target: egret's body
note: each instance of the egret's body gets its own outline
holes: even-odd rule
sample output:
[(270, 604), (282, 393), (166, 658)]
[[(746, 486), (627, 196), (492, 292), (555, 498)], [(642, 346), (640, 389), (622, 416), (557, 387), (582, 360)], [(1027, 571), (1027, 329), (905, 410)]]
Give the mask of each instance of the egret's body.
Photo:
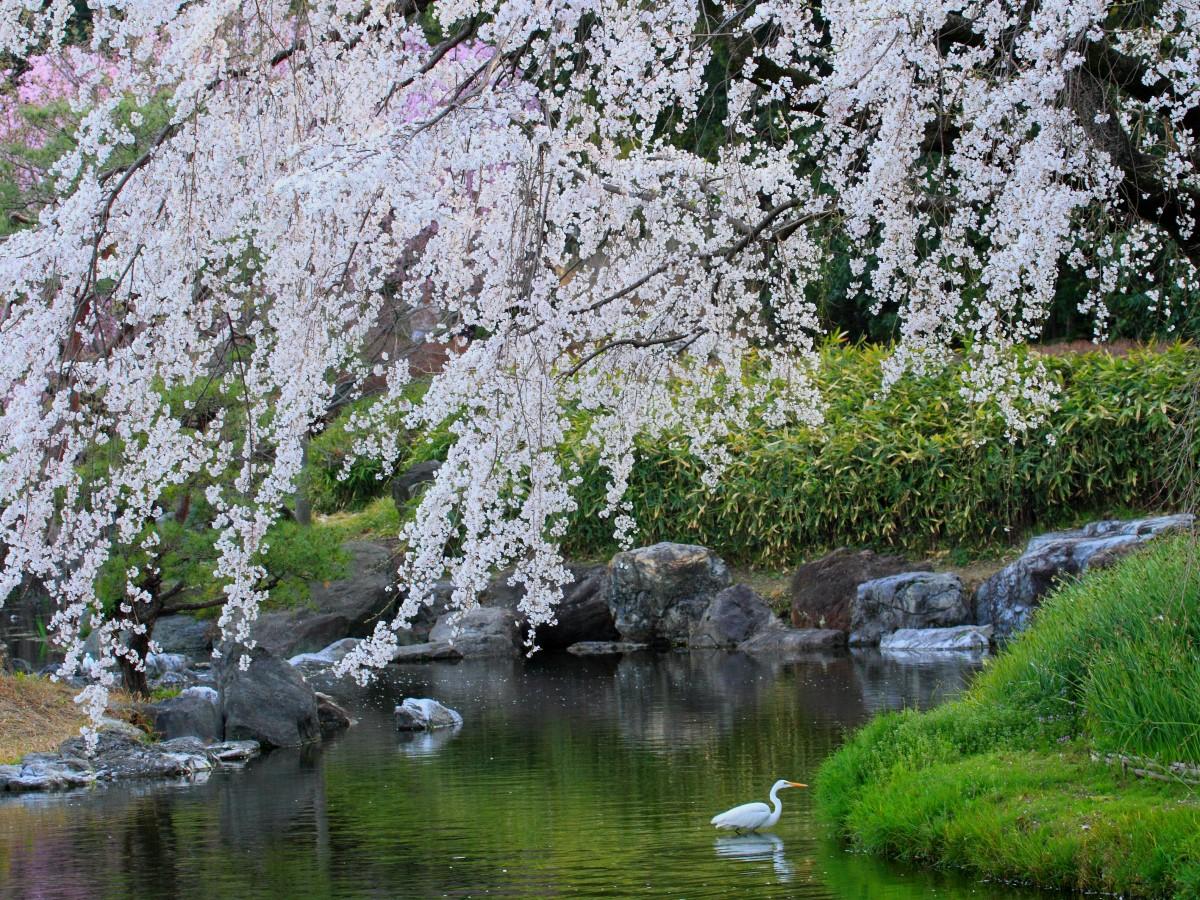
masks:
[(773, 827), (778, 821), (782, 812), (782, 805), (777, 793), (782, 789), (807, 787), (806, 785), (781, 779), (774, 783), (769, 794), (771, 805), (760, 802), (753, 802), (740, 805), (717, 815), (712, 818), (711, 824), (719, 829), (734, 830), (739, 832), (752, 831)]

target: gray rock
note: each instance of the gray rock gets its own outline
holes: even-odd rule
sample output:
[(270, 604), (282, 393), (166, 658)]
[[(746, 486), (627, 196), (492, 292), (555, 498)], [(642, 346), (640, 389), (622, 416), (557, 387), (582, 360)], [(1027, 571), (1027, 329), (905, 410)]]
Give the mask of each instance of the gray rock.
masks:
[(718, 593), (712, 600), (692, 634), (689, 642), (692, 647), (704, 649), (734, 648), (773, 623), (774, 618), (770, 609), (764, 600), (746, 585), (734, 585)]
[(192, 659), (202, 659), (210, 656), (216, 631), (214, 622), (199, 620), (191, 616), (181, 614), (161, 617), (155, 623), (152, 638), (163, 653), (182, 654)]
[[(555, 609), (555, 623), (540, 627), (535, 640), (540, 648), (551, 650), (563, 649), (582, 641), (610, 641), (619, 637), (608, 602), (609, 570), (607, 566), (591, 566), (567, 565), (574, 579), (563, 588), (563, 598)], [(501, 607), (510, 610), (516, 615), (522, 630), (527, 630), (527, 623), (517, 606), (525, 595), (524, 586), (507, 584), (512, 572), (504, 572), (492, 579), (480, 598), (480, 605)]]
[(317, 700), (318, 717), (320, 726), (320, 731), (323, 738), (328, 738), (350, 727), (355, 722), (347, 711), (326, 694), (318, 692), (314, 694)]
[(244, 762), (258, 755), (261, 751), (260, 745), (256, 741), (250, 740), (224, 741), (210, 745), (205, 748), (206, 752), (215, 763), (222, 764), (234, 764)]
[(251, 636), (255, 642), (277, 656), (286, 658), (303, 652), (316, 652), (343, 638), (369, 636), (380, 618), (389, 614), (397, 598), (391, 587), (394, 573), (388, 548), (370, 542), (348, 541), (342, 547), (352, 555), (348, 577), (324, 583), (310, 583), (310, 601), (308, 607), (260, 615), (252, 627)]
[(1022, 556), (982, 584), (975, 595), (975, 618), (979, 623), (993, 625), (995, 638), (1002, 641), (1023, 629), (1041, 600), (1063, 577), (1082, 573), (1092, 568), (1112, 564), (1116, 559), (1161, 534), (1190, 529), (1194, 521), (1192, 515), (1174, 515), (1126, 521), (1109, 520), (1092, 523), (1078, 530), (1043, 534), (1030, 540)]
[(913, 564), (898, 556), (879, 555), (869, 550), (858, 551), (840, 547), (825, 556), (800, 566), (791, 579), (791, 617), (793, 626), (799, 628), (829, 628), (850, 630), (853, 604), (860, 584), (877, 579), (910, 571), (927, 571), (929, 567), (923, 564)]
[(616, 655), (649, 650), (651, 645), (643, 643), (615, 641), (584, 641), (573, 644), (566, 648), (569, 653), (580, 656)]
[(957, 627), (918, 629), (901, 629), (883, 637), (880, 643), (880, 651), (887, 653), (901, 653), (966, 652), (979, 653), (986, 652), (990, 647), (992, 630), (991, 626), (966, 625)]
[(419, 494), (423, 485), (434, 480), (441, 465), (439, 461), (432, 460), (417, 463), (393, 479), (391, 488), (393, 500), (397, 508), (402, 511), (408, 502)]
[(966, 624), (970, 618), (968, 599), (958, 576), (948, 573), (909, 572), (860, 584), (852, 609), (850, 644), (854, 646), (877, 645), (883, 636), (901, 628), (938, 628)]
[(457, 727), (461, 726), (463, 722), (462, 716), (457, 712), (446, 707), (434, 700), (426, 698), (406, 698), (395, 710), (395, 725), (398, 730), (407, 731), (418, 731)]
[(429, 636), (432, 643), (446, 643), (461, 653), (464, 658), (499, 656), (517, 657), (520, 653), (521, 635), (516, 616), (512, 611), (503, 608), (477, 606), (462, 614), (448, 613), (439, 618)]
[(176, 672), (184, 670), (188, 667), (191, 661), (186, 655), (177, 653), (151, 653), (146, 658), (145, 663), (146, 673), (149, 678), (160, 677), (169, 672)]
[(625, 641), (664, 644), (685, 644), (714, 597), (732, 583), (724, 561), (702, 546), (667, 543), (659, 544), (616, 554), (612, 561), (608, 601), (617, 631)]
[(180, 694), (179, 696), (147, 705), (142, 708), (154, 731), (166, 739), (171, 739), (190, 736), (209, 742), (219, 741), (223, 738), (224, 728), (220, 710), (214, 697)]
[(452, 661), (462, 659), (462, 654), (458, 648), (451, 645), (447, 642), (426, 642), (424, 643), (400, 646), (392, 657), (391, 662), (399, 664), (435, 661)]
[(329, 645), (318, 652), (301, 654), (291, 657), (288, 661), (290, 665), (297, 667), (328, 667), (338, 663), (360, 643), (360, 638), (344, 638)]
[(846, 633), (836, 629), (797, 629), (778, 626), (762, 630), (736, 647), (741, 652), (751, 654), (773, 654), (783, 656), (841, 649), (846, 645)]
[(182, 690), (179, 696), (192, 697), (199, 697), (207, 700), (215, 705), (219, 705), (219, 694), (214, 688), (207, 686), (193, 686)]
[[(256, 740), (265, 748), (298, 746), (320, 739), (320, 730), (316, 699), (312, 690), (297, 670), (260, 647), (248, 650), (239, 646), (222, 659), (217, 673), (225, 740)], [(239, 663), (244, 656), (249, 658), (249, 666), (243, 672)]]

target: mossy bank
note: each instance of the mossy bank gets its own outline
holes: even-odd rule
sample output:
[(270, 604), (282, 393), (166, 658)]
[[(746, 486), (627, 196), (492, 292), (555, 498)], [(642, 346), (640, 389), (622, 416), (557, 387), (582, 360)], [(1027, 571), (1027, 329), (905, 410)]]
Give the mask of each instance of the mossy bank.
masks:
[[(817, 799), (823, 817), (856, 849), (943, 866), (965, 868), (986, 877), (1063, 888), (1141, 896), (1200, 897), (1200, 787), (1193, 783), (1200, 757), (1200, 547), (1189, 537), (1164, 541), (1108, 571), (1094, 573), (1060, 590), (1040, 609), (1032, 627), (986, 668), (963, 699), (926, 713), (906, 712), (882, 715), (855, 734), (818, 772)], [(1157, 777), (1135, 774), (1134, 769), (1168, 773)]]

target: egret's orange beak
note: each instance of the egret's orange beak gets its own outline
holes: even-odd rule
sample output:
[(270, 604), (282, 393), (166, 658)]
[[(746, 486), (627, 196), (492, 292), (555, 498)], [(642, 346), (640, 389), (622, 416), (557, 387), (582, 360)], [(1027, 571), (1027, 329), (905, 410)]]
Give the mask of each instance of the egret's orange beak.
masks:
[(801, 783), (795, 782), (790, 782), (789, 780), (788, 784), (790, 787), (797, 788), (807, 788), (809, 785)]

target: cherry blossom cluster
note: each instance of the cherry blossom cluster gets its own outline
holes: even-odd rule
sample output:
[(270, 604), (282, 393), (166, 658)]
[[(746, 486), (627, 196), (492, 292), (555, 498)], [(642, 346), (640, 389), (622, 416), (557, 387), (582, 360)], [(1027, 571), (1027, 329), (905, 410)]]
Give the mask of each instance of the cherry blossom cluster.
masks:
[[(404, 449), (383, 424), (400, 416), (412, 431), (448, 426), (455, 436), (446, 461), (404, 530), (400, 612), (344, 663), (347, 671), (388, 661), (399, 629), (445, 580), (456, 608), (468, 608), (493, 572), (511, 568), (531, 625), (551, 621), (567, 574), (556, 545), (574, 508), (575, 449), (595, 450), (610, 475), (606, 514), (623, 541), (637, 534), (625, 497), (638, 438), (682, 435), (716, 484), (728, 455), (726, 440), (758, 416), (776, 425), (819, 425), (823, 406), (811, 377), (822, 329), (814, 301), (835, 232), (850, 249), (856, 287), (899, 316), (901, 339), (885, 370), (885, 385), (966, 352), (975, 361), (962, 391), (1001, 410), (1014, 436), (1042, 424), (1053, 407), (1054, 385), (1012, 349), (1037, 337), (1064, 265), (1107, 279), (1116, 254), (1096, 255), (1101, 237), (1132, 225), (1178, 247), (1192, 279), (1200, 241), (1194, 231), (1200, 95), (1196, 8), (1171, 0), (1133, 16), (1102, 0), (854, 0), (598, 4), (592, 0), (407, 0), (397, 3), (196, 0), (189, 2), (91, 0), (90, 53), (103, 55), (107, 94), (93, 94), (68, 151), (53, 167), (59, 197), (1, 247), (0, 534), (5, 550), (0, 597), (35, 577), (59, 600), (54, 626), (71, 670), (85, 664), (79, 637), (90, 628), (106, 628), (97, 671), (108, 672), (135, 617), (100, 609), (94, 582), (113, 545), (147, 539), (163, 490), (203, 471), (238, 473), (207, 492), (218, 516), (224, 635), (245, 642), (261, 599), (261, 542), (300, 474), (306, 442), (338, 390), (372, 381), (386, 388), (355, 421), (362, 451), (394, 463)], [(0, 52), (51, 53), (69, 33), (72, 3), (0, 0)], [(208, 384), (239, 400), (246, 438), (236, 449), (223, 442), (221, 421), (199, 423), (162, 402), (170, 389)], [(445, 367), (415, 400), (411, 344), (381, 324), (418, 311), (431, 318), (422, 340), (445, 349)], [(170, 122), (140, 145), (114, 110), (168, 95)], [(700, 150), (695, 132), (718, 129), (716, 150)], [(132, 147), (133, 162), (114, 162), (115, 149)]]

